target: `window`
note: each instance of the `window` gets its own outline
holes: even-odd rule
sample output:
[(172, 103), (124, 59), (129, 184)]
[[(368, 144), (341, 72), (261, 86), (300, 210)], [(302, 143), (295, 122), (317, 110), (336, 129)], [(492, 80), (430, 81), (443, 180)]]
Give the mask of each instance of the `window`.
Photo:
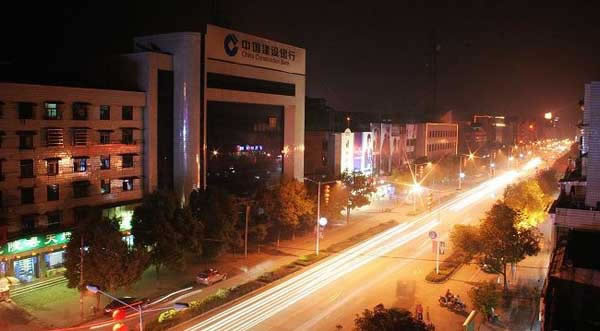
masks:
[(73, 128), (73, 145), (76, 146), (86, 146), (88, 141), (88, 137), (87, 128)]
[(33, 149), (33, 138), (34, 132), (32, 131), (18, 131), (17, 133), (19, 136), (19, 148), (22, 149)]
[(134, 144), (133, 135), (133, 129), (129, 128), (123, 128), (122, 131), (122, 143), (125, 144)]
[(133, 190), (133, 178), (125, 178), (127, 179), (123, 179), (123, 191), (129, 191)]
[(21, 232), (24, 233), (30, 233), (34, 232), (36, 220), (35, 215), (26, 215), (21, 217)]
[(50, 229), (56, 229), (60, 228), (61, 221), (62, 217), (62, 215), (60, 211), (52, 211), (54, 212), (49, 212), (47, 215), (47, 227)]
[(100, 133), (100, 144), (110, 144), (110, 135), (111, 131), (107, 130), (101, 130)]
[(122, 156), (122, 168), (131, 168), (134, 166), (133, 155), (134, 154), (125, 154), (123, 155)]
[(88, 104), (86, 103), (80, 102), (76, 102), (72, 104), (73, 116), (73, 120), (87, 120), (88, 118)]
[(88, 187), (89, 189), (89, 181), (75, 181), (77, 182), (73, 182), (73, 197), (76, 198), (80, 198), (89, 196)]
[(47, 159), (46, 161), (47, 175), (50, 176), (54, 176), (59, 174), (59, 159)]
[(111, 191), (111, 182), (108, 178), (108, 180), (103, 180), (105, 179), (101, 180), (101, 194), (109, 194)]
[(4, 102), (0, 101), (0, 119), (4, 118), (3, 113), (4, 115)]
[(110, 155), (101, 155), (100, 158), (100, 169), (104, 170), (109, 169), (110, 169)]
[(108, 105), (101, 105), (100, 108), (100, 120), (110, 120), (110, 106)]
[(3, 139), (5, 135), (5, 132), (4, 131), (0, 131), (0, 147), (1, 149), (2, 145), (4, 139)]
[(32, 187), (29, 187), (25, 188), (21, 188), (21, 203), (24, 204), (33, 204), (34, 202), (34, 188)]
[(0, 181), (4, 181), (5, 177), (4, 173), (3, 172), (3, 161), (4, 160), (0, 159)]
[(29, 102), (19, 102), (18, 105), (18, 118), (21, 119), (33, 119), (34, 115), (33, 112), (33, 108), (34, 104)]
[(45, 105), (45, 110), (44, 119), (49, 120), (56, 120), (61, 119), (61, 118), (58, 107), (58, 103), (54, 102), (46, 102)]
[(63, 128), (46, 128), (46, 146), (49, 147), (63, 146), (64, 144), (64, 139)]
[(59, 185), (57, 184), (47, 185), (47, 201), (55, 201), (59, 200)]
[(21, 178), (32, 178), (34, 177), (34, 173), (33, 160), (29, 159), (27, 160), (21, 160), (20, 162), (20, 166)]
[(133, 106), (123, 106), (122, 109), (122, 120), (133, 120)]
[(88, 158), (86, 157), (76, 157), (78, 158), (73, 158), (74, 170), (74, 172), (86, 172), (87, 170), (87, 164)]

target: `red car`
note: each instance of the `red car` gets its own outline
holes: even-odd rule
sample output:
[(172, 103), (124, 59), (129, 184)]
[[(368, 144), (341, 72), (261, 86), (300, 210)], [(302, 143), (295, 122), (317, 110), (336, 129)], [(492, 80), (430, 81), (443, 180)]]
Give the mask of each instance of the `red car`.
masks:
[(208, 285), (206, 286), (212, 285), (212, 284), (226, 279), (227, 278), (227, 274), (223, 273), (221, 273), (215, 269), (210, 268), (200, 273), (196, 276), (196, 282), (201, 284)]

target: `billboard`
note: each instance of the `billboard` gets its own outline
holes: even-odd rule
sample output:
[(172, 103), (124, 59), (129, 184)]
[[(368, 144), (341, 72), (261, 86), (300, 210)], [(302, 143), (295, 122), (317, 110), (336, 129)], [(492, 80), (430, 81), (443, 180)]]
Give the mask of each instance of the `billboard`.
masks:
[(354, 169), (353, 161), (354, 141), (354, 135), (349, 129), (345, 129), (347, 130), (341, 134), (341, 173), (346, 172), (351, 173)]
[(353, 170), (356, 171), (362, 171), (363, 165), (363, 152), (362, 145), (363, 135), (360, 133), (355, 133), (354, 136), (354, 147), (353, 145), (354, 152), (353, 156), (354, 155), (353, 159), (354, 161), (353, 166), (354, 164)]
[(392, 152), (391, 148), (392, 142), (391, 143), (392, 133), (392, 128), (391, 124), (381, 124), (381, 136), (380, 159), (380, 174), (389, 174), (391, 171), (391, 152)]
[(305, 61), (306, 53), (304, 49), (247, 34), (232, 30), (226, 29), (212, 25), (207, 25), (206, 42), (206, 58), (278, 70), (286, 72), (305, 75)]
[(371, 132), (373, 133), (373, 157), (372, 168), (374, 174), (379, 174), (381, 168), (380, 165), (381, 161), (381, 157), (380, 153), (382, 141), (381, 128), (381, 123), (370, 123)]
[(369, 174), (372, 173), (373, 157), (373, 140), (371, 132), (362, 132), (362, 144), (363, 158), (362, 163), (361, 172)]

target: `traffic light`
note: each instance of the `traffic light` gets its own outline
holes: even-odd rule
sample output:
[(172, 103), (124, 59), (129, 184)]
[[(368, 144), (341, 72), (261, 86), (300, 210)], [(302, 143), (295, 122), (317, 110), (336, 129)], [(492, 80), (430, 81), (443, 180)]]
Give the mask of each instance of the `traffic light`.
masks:
[(431, 193), (429, 193), (427, 197), (427, 207), (430, 211), (432, 209), (433, 203), (433, 194)]
[(324, 200), (325, 204), (328, 204), (330, 196), (330, 185), (325, 185), (324, 188)]
[(112, 315), (113, 320), (117, 322), (113, 325), (112, 330), (115, 331), (128, 331), (128, 327), (120, 322), (121, 321), (126, 317), (126, 313), (124, 309), (117, 309), (113, 310)]

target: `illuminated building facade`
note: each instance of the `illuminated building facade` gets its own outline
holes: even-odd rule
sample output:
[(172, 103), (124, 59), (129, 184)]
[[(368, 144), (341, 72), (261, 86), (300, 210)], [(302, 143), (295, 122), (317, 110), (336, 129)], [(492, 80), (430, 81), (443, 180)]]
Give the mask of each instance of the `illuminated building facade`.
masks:
[(0, 224), (0, 275), (13, 275), (25, 282), (48, 275), (63, 265), (63, 248), (70, 234), (69, 230), (76, 224), (82, 207), (97, 206), (105, 210), (105, 214), (122, 217), (124, 227), (128, 227), (133, 205), (141, 199), (143, 194), (143, 110), (145, 106), (145, 94), (140, 92), (6, 83), (0, 83), (0, 200), (3, 218)]

